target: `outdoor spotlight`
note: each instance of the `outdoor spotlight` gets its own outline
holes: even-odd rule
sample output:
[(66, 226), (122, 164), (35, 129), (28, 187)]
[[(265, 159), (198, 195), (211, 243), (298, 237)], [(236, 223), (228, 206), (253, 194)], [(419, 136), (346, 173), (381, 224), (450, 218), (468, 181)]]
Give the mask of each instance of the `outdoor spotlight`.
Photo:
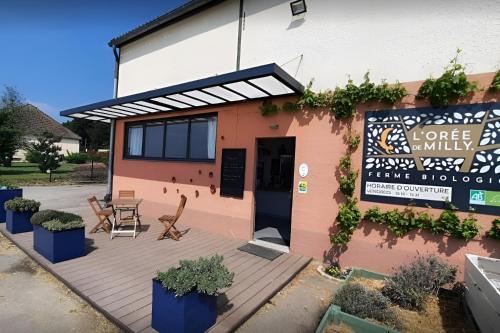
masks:
[(298, 0), (290, 3), (291, 11), (293, 16), (299, 15), (305, 13), (307, 10), (305, 0)]
[(273, 124), (268, 127), (272, 130), (276, 130), (279, 129), (279, 125), (277, 124)]

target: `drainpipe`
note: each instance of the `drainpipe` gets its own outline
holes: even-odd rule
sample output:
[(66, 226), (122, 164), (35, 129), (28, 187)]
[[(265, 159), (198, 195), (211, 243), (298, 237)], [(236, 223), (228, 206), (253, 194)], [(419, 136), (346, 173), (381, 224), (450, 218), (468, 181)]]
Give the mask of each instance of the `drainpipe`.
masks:
[(237, 46), (237, 53), (236, 66), (236, 70), (240, 70), (240, 66), (241, 48), (241, 44), (242, 36), (244, 21), (244, 11), (243, 4), (244, 0), (240, 0), (239, 15), (238, 35)]
[[(111, 118), (110, 125), (110, 130), (109, 153), (108, 165), (107, 180), (107, 193), (104, 201), (110, 201), (112, 198), (113, 181), (114, 161), (114, 154), (115, 132), (115, 120)], [(117, 99), (118, 85), (119, 68), (120, 60), (120, 54), (116, 47), (117, 46), (113, 46), (113, 52), (115, 59), (114, 82), (114, 88), (113, 97)]]

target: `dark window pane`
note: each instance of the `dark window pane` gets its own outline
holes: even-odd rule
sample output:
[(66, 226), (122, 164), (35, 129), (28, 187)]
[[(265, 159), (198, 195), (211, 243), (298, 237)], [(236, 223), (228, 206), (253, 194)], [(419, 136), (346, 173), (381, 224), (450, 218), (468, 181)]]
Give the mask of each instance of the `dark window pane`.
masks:
[(142, 154), (143, 129), (142, 125), (138, 126), (133, 126), (128, 128), (128, 139), (127, 152), (129, 156), (141, 156)]
[(165, 157), (170, 158), (186, 158), (187, 147), (188, 137), (188, 121), (177, 121), (175, 122), (167, 122), (167, 126), (165, 148)]
[(162, 157), (163, 146), (162, 141), (163, 143), (163, 137), (164, 127), (163, 123), (151, 123), (146, 125), (145, 144), (145, 157)]
[(190, 142), (190, 158), (195, 159), (215, 159), (215, 147), (216, 137), (217, 117), (210, 117), (208, 118), (197, 118), (193, 119), (191, 123)]

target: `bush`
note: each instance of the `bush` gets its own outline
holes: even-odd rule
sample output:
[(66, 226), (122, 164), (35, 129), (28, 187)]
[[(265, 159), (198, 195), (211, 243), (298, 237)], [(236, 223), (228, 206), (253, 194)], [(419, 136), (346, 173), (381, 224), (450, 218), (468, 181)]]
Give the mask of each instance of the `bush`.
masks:
[(25, 158), (29, 163), (34, 163), (38, 164), (41, 162), (42, 158), (40, 152), (37, 151), (32, 149), (29, 149), (26, 151)]
[(175, 293), (179, 297), (193, 291), (203, 294), (215, 296), (219, 294), (220, 290), (231, 286), (234, 278), (234, 273), (230, 272), (222, 263), (223, 257), (217, 254), (209, 258), (200, 258), (197, 260), (181, 260), (179, 268), (171, 268), (165, 272), (158, 272), (157, 279), (162, 285), (166, 289)]
[(86, 163), (88, 158), (87, 154), (83, 153), (71, 153), (68, 151), (67, 150), (67, 155), (65, 156), (65, 160), (69, 163), (78, 164), (82, 164)]
[(340, 288), (335, 295), (333, 302), (340, 307), (343, 312), (362, 318), (369, 318), (377, 320), (381, 322), (397, 328), (401, 327), (399, 320), (394, 312), (391, 308), (390, 300), (378, 291), (369, 289), (357, 283), (347, 283)]
[(455, 282), (456, 267), (449, 265), (436, 256), (432, 255), (427, 257), (419, 256), (412, 262), (406, 265), (403, 265), (396, 269), (395, 273), (387, 280), (381, 292), (393, 302), (404, 308), (415, 310), (422, 310), (426, 299), (430, 295), (437, 295), (440, 288), (446, 284)]
[(69, 230), (76, 229), (84, 227), (84, 225), (82, 217), (78, 215), (66, 212), (59, 211), (53, 210), (43, 210), (34, 214), (31, 218), (31, 223), (42, 227), (50, 231), (56, 231)]
[(500, 218), (498, 218), (493, 221), (492, 222), (492, 226), (488, 233), (488, 236), (495, 239), (500, 239)]
[(19, 198), (21, 197), (16, 197), (16, 198), (6, 201), (4, 205), (5, 209), (8, 210), (19, 212), (36, 212), (38, 211), (41, 204), (37, 201), (29, 199)]

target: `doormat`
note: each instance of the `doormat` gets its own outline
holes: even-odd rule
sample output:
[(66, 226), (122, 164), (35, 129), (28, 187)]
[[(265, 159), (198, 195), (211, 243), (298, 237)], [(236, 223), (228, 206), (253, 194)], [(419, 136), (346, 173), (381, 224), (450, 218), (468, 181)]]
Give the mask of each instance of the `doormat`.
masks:
[(253, 244), (249, 243), (246, 244), (238, 248), (238, 250), (245, 252), (267, 259), (271, 261), (277, 258), (281, 255), (283, 254), (283, 252)]

